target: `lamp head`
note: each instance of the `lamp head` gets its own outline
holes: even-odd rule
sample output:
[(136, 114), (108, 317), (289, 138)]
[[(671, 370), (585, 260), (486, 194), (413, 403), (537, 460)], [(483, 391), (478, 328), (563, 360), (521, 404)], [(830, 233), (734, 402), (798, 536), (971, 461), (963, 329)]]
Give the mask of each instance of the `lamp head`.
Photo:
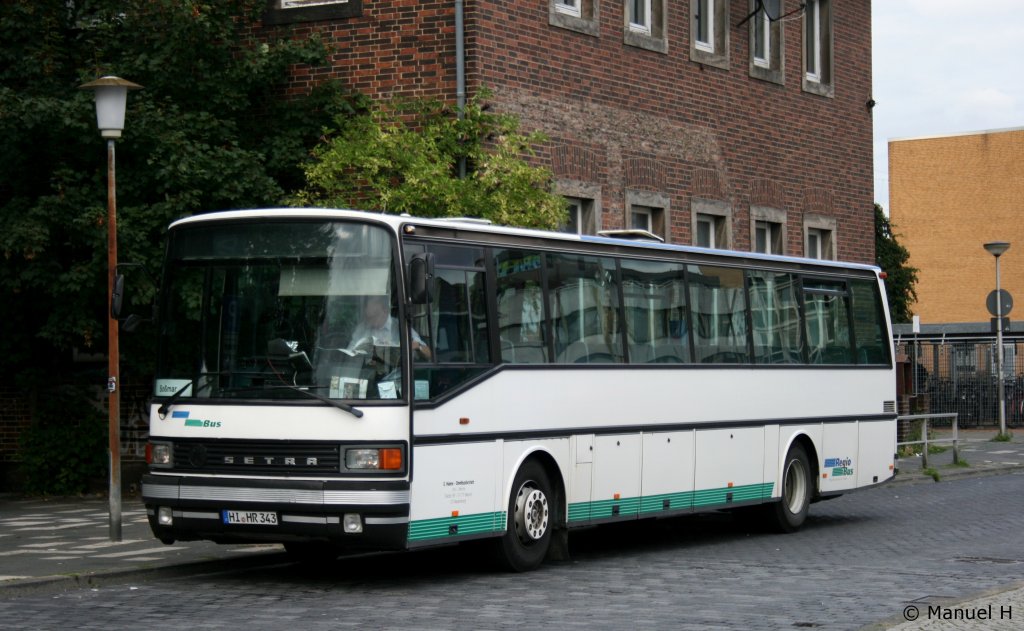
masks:
[(984, 249), (997, 258), (1007, 251), (1010, 246), (1010, 242), (1000, 241), (984, 243)]
[(114, 76), (105, 76), (93, 81), (79, 86), (80, 89), (93, 90), (95, 94), (97, 124), (103, 138), (119, 138), (124, 127), (127, 91), (141, 89), (142, 86)]

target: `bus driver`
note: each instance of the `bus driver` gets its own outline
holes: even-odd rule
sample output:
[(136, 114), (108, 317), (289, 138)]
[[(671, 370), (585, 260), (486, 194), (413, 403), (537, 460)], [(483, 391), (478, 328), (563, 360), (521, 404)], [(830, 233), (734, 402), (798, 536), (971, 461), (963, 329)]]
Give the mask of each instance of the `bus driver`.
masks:
[[(391, 316), (386, 297), (381, 295), (367, 297), (364, 307), (362, 320), (354, 329), (351, 341), (346, 350), (353, 351), (357, 348), (368, 343), (378, 346), (399, 346), (400, 332), (398, 320)], [(412, 349), (423, 359), (429, 361), (431, 357), (430, 349), (414, 329), (410, 329), (412, 341)]]

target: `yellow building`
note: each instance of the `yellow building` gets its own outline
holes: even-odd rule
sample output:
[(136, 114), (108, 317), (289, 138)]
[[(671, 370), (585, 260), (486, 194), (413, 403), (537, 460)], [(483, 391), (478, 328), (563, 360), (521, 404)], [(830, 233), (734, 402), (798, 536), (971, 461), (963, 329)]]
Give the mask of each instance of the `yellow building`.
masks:
[[(926, 324), (976, 322), (987, 322), (991, 316), (986, 307), (986, 296), (995, 286), (995, 259), (982, 247), (985, 242), (1008, 241), (1012, 247), (1000, 258), (1001, 286), (1012, 294), (1015, 302), (1024, 300), (1024, 127), (944, 136), (891, 140), (889, 144), (890, 218), (899, 241), (910, 253), (909, 264), (918, 269), (917, 302), (911, 309)], [(1010, 313), (1011, 320), (1024, 318), (1023, 304)]]

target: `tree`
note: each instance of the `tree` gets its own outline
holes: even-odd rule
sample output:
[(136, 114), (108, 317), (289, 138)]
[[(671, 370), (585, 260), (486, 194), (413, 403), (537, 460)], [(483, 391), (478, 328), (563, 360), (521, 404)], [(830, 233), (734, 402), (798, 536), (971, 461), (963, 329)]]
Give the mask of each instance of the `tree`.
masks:
[[(303, 183), (301, 166), (324, 126), (342, 114), (347, 106), (336, 84), (327, 84), (307, 95), (285, 98), (285, 88), (293, 64), (324, 65), (327, 51), (318, 40), (268, 36), (257, 39), (251, 27), (266, 6), (265, 0), (89, 0), (7, 0), (0, 5), (0, 201), (0, 292), (0, 320), (9, 334), (0, 337), (0, 374), (22, 376), (22, 384), (46, 382), (70, 366), (71, 348), (102, 352), (106, 335), (106, 150), (96, 127), (92, 96), (76, 86), (106, 74), (115, 74), (145, 86), (129, 96), (125, 136), (117, 144), (117, 175), (119, 260), (143, 263), (155, 271), (161, 258), (164, 230), (173, 219), (211, 210), (280, 204)], [(133, 350), (150, 360), (150, 346), (145, 335), (122, 337), (122, 353), (132, 366)], [(147, 303), (155, 289), (141, 277), (128, 279), (137, 303)]]
[[(514, 116), (491, 113), (481, 103), (488, 97), (485, 92), (470, 101), (461, 120), (445, 104), (434, 101), (392, 101), (367, 106), (361, 115), (343, 121), (340, 130), (328, 132), (326, 141), (314, 150), (315, 161), (306, 166), (307, 185), (297, 198), (297, 203), (373, 209), (431, 217), (481, 217), (500, 224), (554, 229), (566, 222), (565, 200), (550, 192), (551, 174), (546, 168), (531, 166), (526, 160), (535, 144), (545, 139), (540, 133), (520, 133), (518, 121)], [(458, 175), (460, 160), (469, 166), (465, 178)]]
[(876, 264), (888, 275), (885, 281), (890, 312), (893, 322), (898, 323), (906, 323), (911, 321), (911, 304), (917, 300), (915, 285), (918, 279), (918, 269), (908, 265), (910, 255), (908, 250), (898, 242), (893, 226), (880, 205), (874, 204)]

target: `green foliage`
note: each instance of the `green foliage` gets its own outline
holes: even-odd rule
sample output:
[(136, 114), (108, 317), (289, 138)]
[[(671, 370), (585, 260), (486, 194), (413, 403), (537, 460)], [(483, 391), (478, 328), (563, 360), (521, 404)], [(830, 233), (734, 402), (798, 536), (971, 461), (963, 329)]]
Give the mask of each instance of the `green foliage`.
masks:
[[(489, 112), (481, 103), (488, 95), (482, 94), (467, 104), (462, 120), (443, 104), (432, 101), (396, 101), (370, 106), (332, 133), (314, 152), (315, 161), (306, 166), (307, 187), (296, 197), (295, 203), (372, 209), (430, 217), (482, 217), (500, 224), (554, 229), (566, 222), (565, 200), (550, 192), (551, 174), (547, 169), (530, 165), (525, 159), (533, 154), (532, 146), (545, 139), (540, 133), (521, 133), (516, 117)], [(459, 162), (464, 160), (468, 167), (465, 177), (459, 177)]]
[(995, 436), (992, 440), (992, 442), (1012, 442), (1012, 433), (1008, 431), (1005, 433), (1000, 433)]
[(896, 323), (906, 323), (911, 321), (912, 313), (911, 306), (917, 299), (915, 285), (918, 279), (918, 269), (908, 265), (910, 255), (907, 249), (899, 243), (892, 225), (880, 205), (875, 204), (875, 241), (876, 263), (888, 276), (885, 280), (889, 307), (892, 320)]
[(21, 434), (20, 461), (25, 493), (42, 495), (72, 495), (86, 492), (91, 484), (104, 479), (108, 472), (107, 442), (108, 426), (104, 415), (82, 395), (60, 391), (41, 401), (35, 422)]
[[(80, 84), (111, 73), (145, 86), (129, 95), (124, 136), (116, 145), (119, 260), (141, 263), (155, 272), (161, 259), (164, 229), (177, 218), (211, 210), (280, 204), (304, 182), (301, 166), (324, 126), (350, 109), (335, 83), (329, 83), (307, 95), (284, 98), (289, 69), (297, 64), (323, 65), (328, 51), (317, 38), (289, 39), (285, 33), (262, 40), (254, 39), (250, 25), (266, 8), (266, 0), (87, 0), (8, 0), (0, 4), (0, 192), (0, 293), (0, 322), (19, 335), (0, 335), (0, 374), (17, 376), (24, 386), (66, 368), (72, 347), (94, 352), (106, 347), (106, 149), (96, 127), (92, 93), (76, 89)], [(146, 332), (122, 338), (122, 357), (129, 369), (145, 370), (152, 348)], [(127, 284), (137, 312), (145, 313), (156, 288), (144, 276), (129, 273)]]

